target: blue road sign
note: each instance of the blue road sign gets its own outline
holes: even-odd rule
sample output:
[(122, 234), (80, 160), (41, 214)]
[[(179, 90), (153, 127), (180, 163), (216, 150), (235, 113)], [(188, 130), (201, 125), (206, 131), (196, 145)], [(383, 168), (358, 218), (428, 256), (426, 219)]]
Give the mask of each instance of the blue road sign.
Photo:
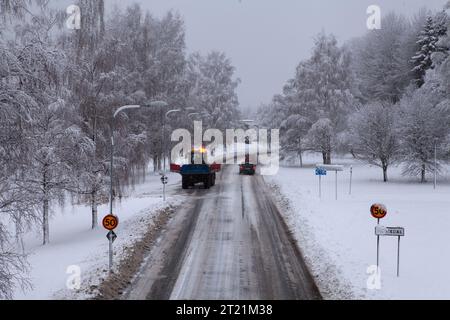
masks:
[(321, 168), (316, 168), (316, 172), (315, 170), (316, 176), (325, 176), (327, 175), (327, 171), (325, 169)]

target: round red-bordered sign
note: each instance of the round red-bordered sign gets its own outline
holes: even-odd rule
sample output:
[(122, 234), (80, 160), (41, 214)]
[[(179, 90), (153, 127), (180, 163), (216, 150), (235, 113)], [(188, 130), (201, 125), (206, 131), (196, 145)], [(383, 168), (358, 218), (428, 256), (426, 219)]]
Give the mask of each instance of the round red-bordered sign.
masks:
[(387, 210), (385, 205), (381, 204), (374, 204), (373, 206), (372, 204), (370, 211), (373, 217), (377, 219), (383, 219), (387, 214)]
[(111, 214), (106, 216), (105, 216), (102, 222), (103, 226), (105, 229), (110, 231), (114, 230), (118, 227), (119, 223), (119, 218), (116, 216)]

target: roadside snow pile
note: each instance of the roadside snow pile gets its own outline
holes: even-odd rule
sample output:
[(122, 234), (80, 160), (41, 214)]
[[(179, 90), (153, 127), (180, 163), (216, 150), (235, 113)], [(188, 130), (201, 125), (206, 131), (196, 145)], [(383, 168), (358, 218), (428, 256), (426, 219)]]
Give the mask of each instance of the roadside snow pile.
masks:
[[(319, 199), (318, 179), (315, 175), (314, 165), (319, 159), (308, 159), (308, 168), (281, 168), (277, 176), (265, 177), (266, 181), (276, 189), (279, 188), (278, 203), (299, 244), (325, 298), (348, 299), (356, 298), (373, 299), (450, 299), (450, 278), (448, 274), (450, 259), (450, 250), (447, 245), (450, 241), (450, 181), (448, 172), (441, 179), (436, 191), (431, 184), (419, 184), (415, 179), (401, 177), (401, 168), (391, 168), (389, 173), (391, 181), (386, 184), (382, 182), (381, 169), (355, 163), (350, 159), (336, 160), (335, 163), (347, 165), (345, 171), (339, 174), (339, 200), (335, 201), (335, 185), (334, 172), (322, 178), (322, 200)], [(376, 237), (374, 231), (377, 221), (370, 216), (369, 208), (374, 203), (382, 203), (387, 206), (388, 216), (380, 222), (385, 226), (405, 228), (406, 235), (401, 241), (400, 277), (396, 278), (397, 246), (397, 237), (382, 237), (380, 243), (381, 290), (368, 289), (367, 283), (369, 279), (368, 268), (376, 263)], [(349, 167), (353, 164), (353, 193), (349, 196)]]
[[(95, 286), (107, 275), (108, 265), (108, 241), (106, 237), (107, 231), (100, 226), (95, 230), (90, 230), (91, 219), (89, 206), (79, 206), (61, 208), (54, 214), (50, 223), (50, 229), (51, 243), (46, 246), (41, 246), (41, 235), (37, 232), (31, 232), (25, 236), (25, 246), (31, 268), (29, 276), (33, 286), (32, 290), (24, 292), (18, 289), (15, 293), (14, 299), (61, 299), (65, 298), (78, 299), (91, 298), (85, 295), (86, 285)], [(176, 196), (174, 190), (179, 188), (179, 175), (170, 175), (170, 182), (168, 186), (168, 200), (164, 204), (162, 200), (160, 176), (156, 175), (149, 175), (146, 182), (137, 186), (129, 193), (133, 195), (126, 197), (115, 204), (115, 213), (120, 217), (120, 225), (116, 231), (118, 237), (114, 244), (116, 262), (125, 248), (141, 238), (151, 225), (157, 213), (166, 208), (177, 205), (182, 197)], [(81, 290), (72, 291), (67, 288), (67, 282), (71, 283), (78, 267), (81, 271)], [(108, 211), (108, 205), (103, 205), (99, 208), (99, 221)]]

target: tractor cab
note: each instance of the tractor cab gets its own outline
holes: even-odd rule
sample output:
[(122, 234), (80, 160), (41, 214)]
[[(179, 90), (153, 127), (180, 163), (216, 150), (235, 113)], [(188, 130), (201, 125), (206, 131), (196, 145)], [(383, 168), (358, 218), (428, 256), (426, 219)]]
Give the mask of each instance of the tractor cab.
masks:
[(205, 147), (203, 146), (199, 148), (192, 148), (190, 155), (190, 164), (194, 165), (195, 164), (200, 164), (204, 165), (207, 164), (207, 151)]

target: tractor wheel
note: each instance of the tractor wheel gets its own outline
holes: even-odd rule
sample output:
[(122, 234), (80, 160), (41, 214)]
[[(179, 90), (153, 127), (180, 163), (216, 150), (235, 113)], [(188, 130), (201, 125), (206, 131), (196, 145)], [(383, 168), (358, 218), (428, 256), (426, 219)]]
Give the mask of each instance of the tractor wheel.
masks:
[(211, 180), (210, 176), (209, 176), (205, 178), (204, 184), (204, 188), (206, 189), (210, 189), (211, 185)]
[(186, 178), (183, 177), (182, 180), (182, 189), (187, 189), (189, 188), (189, 184)]

